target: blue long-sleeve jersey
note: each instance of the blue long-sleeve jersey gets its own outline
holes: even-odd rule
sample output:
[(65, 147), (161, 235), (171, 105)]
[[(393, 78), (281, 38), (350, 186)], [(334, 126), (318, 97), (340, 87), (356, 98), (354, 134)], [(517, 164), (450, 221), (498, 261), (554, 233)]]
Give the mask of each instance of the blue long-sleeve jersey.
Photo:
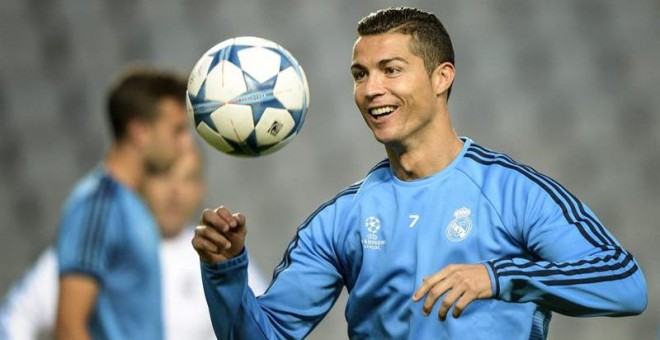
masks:
[[(444, 170), (427, 178), (406, 182), (394, 177), (387, 160), (379, 163), (364, 180), (348, 187), (313, 213), (299, 228), (282, 261), (275, 270), (273, 282), (265, 294), (256, 299), (247, 285), (247, 253), (221, 263), (203, 266), (203, 281), (216, 335), (221, 339), (303, 338), (314, 328), (332, 306), (344, 285), (350, 293), (345, 312), (350, 338), (407, 339), (545, 339), (552, 311), (574, 316), (625, 315), (641, 313), (647, 302), (645, 279), (636, 261), (603, 226), (590, 209), (556, 182), (529, 167), (516, 163), (505, 155), (488, 150), (464, 139), (465, 145), (458, 157)], [(483, 263), (489, 271), (494, 298), (473, 301), (459, 318), (448, 317), (444, 322), (437, 319), (438, 302), (429, 317), (422, 315), (422, 301), (415, 303), (410, 299), (425, 278), (450, 264), (469, 264)]]

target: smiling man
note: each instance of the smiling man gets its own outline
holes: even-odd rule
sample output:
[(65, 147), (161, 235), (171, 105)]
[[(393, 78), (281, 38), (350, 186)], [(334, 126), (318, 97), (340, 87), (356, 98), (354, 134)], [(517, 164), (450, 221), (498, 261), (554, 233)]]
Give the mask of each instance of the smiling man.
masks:
[(459, 138), (454, 132), (447, 104), (455, 73), (453, 47), (445, 28), (433, 14), (410, 8), (390, 8), (373, 13), (360, 21), (351, 66), (356, 104), (376, 139), (384, 145), (388, 158), (375, 166), (362, 181), (352, 185), (321, 206), (300, 227), (275, 273), (271, 287), (257, 299), (247, 286), (246, 218), (223, 207), (204, 211), (193, 242), (203, 263), (203, 281), (216, 335), (220, 338), (303, 338), (319, 323), (345, 286), (350, 294), (345, 310), (351, 339), (545, 339), (552, 311), (575, 316), (622, 316), (642, 313), (647, 303), (644, 275), (630, 253), (619, 244), (586, 205), (553, 180), (503, 154), (479, 146), (468, 138)]

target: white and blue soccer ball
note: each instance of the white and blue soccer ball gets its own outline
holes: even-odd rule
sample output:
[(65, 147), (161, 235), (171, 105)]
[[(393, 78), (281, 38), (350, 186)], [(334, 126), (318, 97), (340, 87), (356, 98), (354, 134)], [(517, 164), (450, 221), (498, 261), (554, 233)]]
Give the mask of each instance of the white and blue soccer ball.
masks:
[(298, 134), (304, 122), (309, 103), (309, 89), (304, 71), (292, 55), (282, 47), (272, 41), (256, 37), (238, 37), (223, 41), (206, 52), (195, 65), (190, 75), (187, 87), (187, 101), (188, 115), (196, 130), (204, 140), (217, 149), (227, 154), (246, 157), (254, 157), (269, 154), (283, 147)]

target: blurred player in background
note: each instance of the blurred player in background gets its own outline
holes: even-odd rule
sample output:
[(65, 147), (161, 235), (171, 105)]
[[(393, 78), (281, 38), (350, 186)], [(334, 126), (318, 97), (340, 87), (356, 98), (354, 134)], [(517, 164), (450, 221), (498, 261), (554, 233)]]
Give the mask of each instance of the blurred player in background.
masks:
[(179, 76), (155, 69), (135, 68), (125, 72), (112, 87), (108, 97), (107, 111), (113, 139), (110, 150), (102, 164), (86, 176), (75, 186), (66, 203), (58, 230), (57, 251), (60, 280), (55, 334), (57, 339), (66, 340), (89, 339), (163, 339), (163, 332), (160, 261), (159, 256), (160, 233), (149, 209), (138, 193), (143, 187), (148, 173), (168, 170), (191, 138), (187, 124), (185, 101), (186, 81)]
[[(148, 175), (142, 194), (152, 211), (161, 231), (162, 241), (160, 249), (165, 331), (165, 339), (176, 340), (198, 340), (215, 338), (210, 320), (207, 316), (208, 311), (202, 287), (200, 267), (196, 265), (198, 257), (194, 250), (190, 248), (190, 240), (193, 235), (193, 228), (186, 228), (195, 216), (204, 195), (203, 165), (200, 152), (192, 142), (189, 151), (185, 151), (169, 171)], [(49, 248), (41, 256), (20, 282), (11, 289), (0, 308), (0, 339), (15, 340), (37, 339), (41, 334), (46, 338), (51, 333), (54, 325), (58, 290), (58, 270), (55, 249)], [(252, 263), (249, 270), (249, 285), (256, 294), (262, 294), (266, 287), (266, 281)]]
[(622, 316), (642, 313), (647, 304), (646, 285), (642, 272), (631, 254), (619, 244), (588, 207), (553, 180), (503, 154), (491, 151), (454, 132), (447, 104), (455, 74), (453, 48), (448, 33), (435, 15), (411, 8), (393, 8), (375, 12), (359, 21), (351, 68), (356, 105), (377, 140), (384, 145), (388, 158), (375, 166), (364, 180), (350, 186), (315, 211), (299, 228), (266, 293), (257, 299), (247, 287), (246, 218), (223, 207), (202, 212), (202, 224), (196, 228), (193, 244), (203, 263), (203, 282), (217, 337), (226, 339), (303, 338), (321, 321), (346, 285), (349, 295), (345, 313), (351, 338), (398, 339), (545, 339), (552, 311), (575, 316)]

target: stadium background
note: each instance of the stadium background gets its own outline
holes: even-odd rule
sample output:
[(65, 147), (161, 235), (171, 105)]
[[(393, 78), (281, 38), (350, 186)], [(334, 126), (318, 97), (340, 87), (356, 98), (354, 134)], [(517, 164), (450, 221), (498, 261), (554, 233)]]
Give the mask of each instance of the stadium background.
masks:
[[(651, 0), (627, 1), (473, 1), (327, 1), (113, 0), (1, 0), (0, 9), (0, 294), (4, 294), (9, 286), (55, 237), (59, 210), (72, 184), (99, 161), (109, 143), (102, 109), (105, 90), (114, 73), (127, 62), (142, 60), (187, 74), (202, 53), (219, 41), (235, 36), (253, 35), (275, 40), (291, 51), (307, 71), (311, 92), (311, 106), (301, 135), (278, 154), (255, 160), (234, 159), (207, 148), (210, 206), (221, 202), (247, 214), (250, 228), (249, 242), (250, 253), (268, 273), (277, 264), (296, 227), (318, 205), (366, 173), (373, 164), (385, 156), (382, 147), (375, 142), (354, 107), (349, 69), (356, 20), (376, 9), (391, 5), (410, 4), (435, 12), (447, 26), (456, 48), (458, 72), (450, 105), (459, 134), (470, 136), (481, 144), (505, 152), (555, 178), (588, 203), (624, 245), (635, 254), (645, 272), (651, 301), (644, 315), (632, 318), (571, 319), (554, 314), (550, 332), (550, 339), (648, 339), (655, 336), (659, 318), (660, 264), (656, 258), (659, 240), (660, 174), (660, 2)], [(309, 338), (313, 339), (346, 338), (342, 299)]]

